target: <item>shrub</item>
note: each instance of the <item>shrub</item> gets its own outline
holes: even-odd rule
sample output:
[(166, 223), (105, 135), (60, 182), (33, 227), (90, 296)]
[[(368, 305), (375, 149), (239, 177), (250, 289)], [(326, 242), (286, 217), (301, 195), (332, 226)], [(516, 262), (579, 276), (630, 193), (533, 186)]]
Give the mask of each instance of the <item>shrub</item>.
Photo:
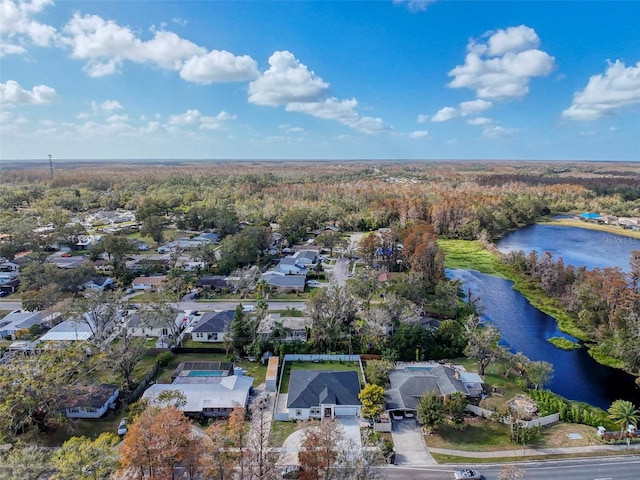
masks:
[(156, 360), (160, 367), (167, 367), (171, 362), (174, 356), (173, 352), (168, 351), (166, 352), (159, 353)]

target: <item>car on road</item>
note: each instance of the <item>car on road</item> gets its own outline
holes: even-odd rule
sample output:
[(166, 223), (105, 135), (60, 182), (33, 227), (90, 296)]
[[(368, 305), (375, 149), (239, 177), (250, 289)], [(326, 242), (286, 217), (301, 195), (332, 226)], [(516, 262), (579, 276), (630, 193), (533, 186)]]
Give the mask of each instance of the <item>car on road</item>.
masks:
[(256, 311), (256, 307), (253, 305), (246, 305), (242, 307), (242, 311), (245, 312), (254, 312)]
[(127, 418), (122, 418), (118, 426), (117, 430), (117, 434), (120, 436), (122, 436), (126, 434), (127, 432)]
[(309, 280), (307, 283), (308, 285), (312, 287), (316, 287), (320, 285), (319, 281), (315, 280)]
[(454, 471), (454, 480), (482, 480), (482, 476), (477, 470), (469, 469), (463, 469)]

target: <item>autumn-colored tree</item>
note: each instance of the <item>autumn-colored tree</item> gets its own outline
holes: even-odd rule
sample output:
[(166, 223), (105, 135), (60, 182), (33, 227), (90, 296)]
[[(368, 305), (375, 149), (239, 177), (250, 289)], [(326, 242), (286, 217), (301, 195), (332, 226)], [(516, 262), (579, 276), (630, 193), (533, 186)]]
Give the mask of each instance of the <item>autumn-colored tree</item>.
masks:
[(362, 404), (362, 415), (364, 418), (372, 420), (383, 412), (385, 399), (384, 394), (384, 388), (368, 382), (358, 395), (358, 397)]
[(330, 470), (338, 458), (339, 443), (345, 438), (340, 425), (335, 419), (325, 419), (320, 422), (316, 421), (308, 422), (304, 427), (304, 436), (298, 458), (302, 471), (300, 476), (300, 480), (327, 480), (331, 477)]
[(248, 436), (249, 430), (249, 426), (246, 421), (246, 409), (237, 405), (232, 411), (229, 417), (228, 422), (227, 434), (232, 446), (237, 453), (235, 458), (236, 466), (236, 472), (240, 479), (244, 480), (250, 471), (249, 463), (249, 459), (246, 453)]
[(236, 464), (237, 453), (232, 447), (231, 441), (227, 434), (227, 429), (226, 424), (219, 422), (213, 422), (210, 426), (206, 428), (205, 433), (210, 441), (208, 442), (203, 442), (204, 448), (204, 454), (200, 456), (200, 465), (202, 474), (208, 479), (215, 480), (223, 480), (232, 479), (234, 474), (233, 471)]
[(380, 237), (375, 233), (371, 233), (362, 237), (358, 244), (358, 250), (363, 259), (371, 266), (373, 265), (373, 261), (376, 255), (376, 253), (381, 244)]
[(168, 480), (173, 478), (174, 468), (182, 464), (188, 457), (188, 450), (193, 442), (190, 423), (183, 413), (175, 407), (171, 406), (164, 408), (147, 408), (129, 428), (120, 450), (120, 462), (121, 470), (125, 471), (136, 479)]

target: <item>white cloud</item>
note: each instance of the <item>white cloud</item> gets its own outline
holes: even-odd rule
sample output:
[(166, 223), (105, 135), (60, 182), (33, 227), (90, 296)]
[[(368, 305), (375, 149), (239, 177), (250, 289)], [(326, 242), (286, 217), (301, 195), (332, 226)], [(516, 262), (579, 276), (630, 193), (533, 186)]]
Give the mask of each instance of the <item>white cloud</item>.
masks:
[(56, 29), (51, 26), (43, 24), (32, 19), (33, 16), (38, 14), (46, 7), (53, 4), (53, 0), (33, 0), (29, 1), (23, 0), (16, 1), (12, 0), (0, 0), (0, 17), (2, 20), (0, 23), (0, 56), (25, 53), (26, 49), (22, 42), (28, 39), (34, 44), (38, 46), (49, 46), (52, 41), (56, 36)]
[(280, 126), (278, 128), (283, 130), (287, 132), (288, 133), (299, 133), (304, 131), (305, 130), (301, 127), (296, 127), (286, 124), (282, 125), (278, 125)]
[(429, 116), (424, 114), (419, 114), (417, 118), (417, 122), (420, 123), (424, 123), (428, 121), (429, 120)]
[(124, 123), (128, 121), (129, 119), (128, 115), (124, 114), (122, 115), (113, 115), (109, 116), (106, 120), (107, 123)]
[(452, 107), (444, 107), (438, 111), (435, 115), (431, 117), (431, 122), (442, 122), (457, 118), (460, 116), (460, 112), (456, 108)]
[(81, 16), (76, 13), (63, 29), (66, 35), (62, 41), (72, 48), (72, 57), (89, 60), (85, 69), (90, 76), (96, 77), (114, 73), (122, 62), (126, 60), (138, 63), (149, 63), (158, 67), (171, 70), (181, 70), (185, 60), (194, 56), (206, 54), (206, 50), (187, 40), (181, 38), (173, 32), (163, 31), (155, 31), (152, 39), (144, 41), (137, 37), (129, 28), (120, 26), (111, 20), (105, 20), (95, 15), (89, 15)]
[(468, 119), (466, 123), (470, 125), (477, 126), (484, 126), (490, 124), (494, 122), (489, 118), (483, 117), (474, 117), (476, 118)]
[(121, 109), (123, 108), (121, 104), (118, 101), (114, 100), (105, 100), (100, 106), (101, 109), (108, 112)]
[(185, 80), (201, 84), (208, 84), (216, 82), (231, 82), (251, 80), (259, 76), (257, 62), (247, 55), (241, 56), (236, 56), (229, 52), (214, 50), (203, 55), (196, 55), (187, 60), (180, 71), (180, 76)]
[(408, 10), (412, 12), (418, 12), (425, 11), (430, 4), (435, 2), (437, 0), (393, 0), (393, 3), (397, 5), (406, 5)]
[(236, 119), (236, 116), (229, 114), (226, 112), (222, 111), (214, 117), (212, 116), (206, 116), (196, 109), (189, 109), (185, 113), (171, 116), (168, 125), (171, 127), (181, 127), (196, 126), (202, 130), (216, 130), (223, 129), (228, 121)]
[(24, 90), (17, 81), (9, 80), (5, 83), (0, 83), (0, 103), (9, 107), (21, 104), (25, 104), (42, 105), (54, 102), (58, 98), (54, 89), (45, 85), (39, 85), (34, 87), (30, 90)]
[(604, 116), (613, 115), (627, 107), (640, 104), (640, 61), (634, 66), (626, 67), (624, 62), (617, 60), (613, 63), (609, 62), (606, 71), (602, 74), (591, 76), (587, 85), (584, 90), (574, 93), (572, 105), (562, 112), (563, 117), (573, 120), (595, 120)]
[(459, 105), (461, 116), (473, 115), (487, 110), (493, 107), (493, 103), (492, 102), (480, 99), (478, 99), (471, 101), (461, 102)]
[(369, 134), (377, 133), (390, 130), (390, 127), (385, 124), (382, 119), (371, 117), (361, 117), (355, 110), (357, 103), (356, 99), (346, 100), (341, 101), (333, 97), (321, 102), (295, 103), (289, 103), (286, 107), (286, 111), (298, 112), (305, 113), (318, 118), (335, 120), (342, 124), (361, 132)]
[(424, 130), (419, 130), (421, 131), (414, 131), (409, 134), (409, 137), (413, 139), (417, 139), (424, 138), (428, 137), (429, 135), (428, 131)]
[(497, 125), (489, 125), (484, 128), (483, 132), (483, 136), (490, 138), (507, 138), (513, 136), (517, 131), (517, 129), (511, 129), (507, 128)]
[(329, 85), (311, 71), (303, 64), (298, 61), (293, 54), (287, 51), (276, 51), (269, 59), (270, 68), (254, 81), (249, 84), (249, 102), (260, 105), (278, 106), (296, 102), (317, 102), (327, 93)]
[(89, 114), (85, 112), (82, 112), (76, 115), (76, 117), (77, 119), (84, 120), (88, 119), (90, 116)]
[(555, 59), (547, 53), (536, 48), (541, 43), (534, 30), (524, 25), (494, 32), (488, 32), (484, 35), (489, 37), (486, 43), (478, 43), (472, 40), (467, 47), (467, 54), (464, 65), (458, 65), (447, 74), (454, 79), (447, 86), (454, 88), (468, 88), (474, 90), (479, 98), (504, 99), (522, 97), (528, 93), (530, 80), (534, 77), (549, 75), (555, 66)]

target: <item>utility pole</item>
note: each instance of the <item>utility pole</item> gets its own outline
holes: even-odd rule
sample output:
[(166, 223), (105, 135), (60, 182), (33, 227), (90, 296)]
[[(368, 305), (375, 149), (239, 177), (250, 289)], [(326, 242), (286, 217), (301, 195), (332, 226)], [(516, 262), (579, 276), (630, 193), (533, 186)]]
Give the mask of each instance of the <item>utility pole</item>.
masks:
[(53, 177), (53, 168), (52, 155), (50, 154), (48, 154), (49, 166), (49, 174), (51, 180)]

